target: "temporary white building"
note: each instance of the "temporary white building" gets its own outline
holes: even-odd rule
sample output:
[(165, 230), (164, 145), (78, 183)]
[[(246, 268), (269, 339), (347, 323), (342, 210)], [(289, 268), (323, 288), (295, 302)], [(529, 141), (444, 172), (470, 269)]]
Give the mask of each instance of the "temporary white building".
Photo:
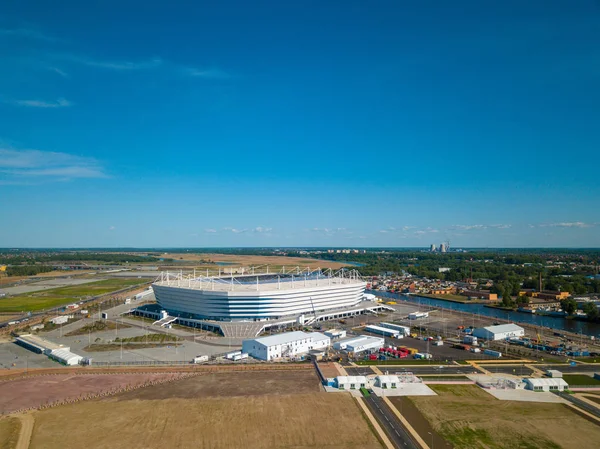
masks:
[(298, 356), (306, 354), (311, 350), (327, 348), (330, 344), (331, 340), (328, 336), (316, 332), (308, 333), (297, 331), (246, 340), (242, 341), (242, 351), (249, 354), (253, 357), (262, 360), (269, 360), (281, 358), (294, 358)]
[(350, 390), (355, 389), (366, 388), (369, 386), (367, 376), (338, 376), (335, 383), (338, 389), (343, 390)]
[(71, 366), (80, 364), (83, 359), (83, 357), (73, 353), (68, 350), (64, 349), (58, 349), (51, 351), (47, 356), (65, 365)]
[(341, 350), (345, 350), (351, 352), (357, 353), (369, 350), (377, 350), (384, 346), (385, 342), (384, 338), (379, 337), (367, 336), (359, 336), (348, 339), (338, 341), (333, 344), (334, 349)]
[(524, 380), (526, 385), (526, 389), (536, 391), (563, 391), (569, 388), (569, 386), (565, 380), (561, 378), (526, 378)]
[(511, 324), (507, 324), (478, 328), (473, 331), (473, 335), (479, 338), (487, 340), (503, 340), (512, 337), (520, 337), (524, 336), (525, 332), (523, 328), (515, 324), (509, 323)]
[(392, 388), (397, 388), (400, 383), (399, 377), (395, 375), (380, 375), (375, 377), (375, 386), (379, 387), (383, 389)]

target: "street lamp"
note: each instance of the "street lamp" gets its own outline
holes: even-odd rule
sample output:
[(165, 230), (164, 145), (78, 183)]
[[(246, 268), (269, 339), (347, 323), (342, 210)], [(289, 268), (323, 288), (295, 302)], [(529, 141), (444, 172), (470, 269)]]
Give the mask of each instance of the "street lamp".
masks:
[(433, 434), (432, 432), (428, 432), (429, 435), (431, 435), (431, 449), (433, 449), (434, 445), (434, 439)]

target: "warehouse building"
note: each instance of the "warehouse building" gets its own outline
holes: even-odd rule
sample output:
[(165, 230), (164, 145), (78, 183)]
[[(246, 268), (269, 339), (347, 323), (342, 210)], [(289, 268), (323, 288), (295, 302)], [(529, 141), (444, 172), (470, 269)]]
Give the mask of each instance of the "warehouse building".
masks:
[(335, 382), (336, 387), (341, 390), (351, 390), (355, 389), (366, 388), (369, 386), (367, 376), (337, 376)]
[(392, 323), (382, 322), (378, 325), (385, 328), (392, 329), (399, 331), (401, 335), (405, 336), (409, 336), (410, 334), (410, 327), (396, 324)]
[(257, 359), (269, 361), (270, 360), (282, 358), (295, 358), (307, 354), (310, 350), (327, 348), (331, 341), (329, 337), (318, 332), (308, 333), (300, 331), (290, 332), (260, 338), (245, 340), (242, 343), (242, 352), (246, 353)]
[(403, 337), (398, 330), (374, 325), (367, 325), (365, 328), (366, 331), (393, 338), (401, 338)]
[(539, 392), (558, 391), (562, 391), (566, 390), (570, 387), (565, 380), (561, 378), (528, 378), (524, 380), (526, 385), (526, 389)]
[(364, 336), (359, 336), (352, 338), (348, 339), (339, 341), (334, 343), (333, 348), (339, 350), (345, 350), (349, 352), (358, 353), (366, 351), (377, 351), (385, 345), (385, 339), (380, 337)]
[(525, 332), (523, 328), (515, 324), (509, 323), (511, 324), (506, 324), (475, 329), (473, 332), (473, 335), (481, 339), (490, 340), (504, 340), (511, 337), (520, 337), (524, 336)]
[(69, 347), (59, 344), (54, 343), (50, 341), (32, 334), (23, 334), (16, 338), (16, 342), (17, 344), (37, 353), (46, 355), (50, 358), (65, 365), (71, 366), (79, 364), (83, 361), (84, 358), (71, 352)]

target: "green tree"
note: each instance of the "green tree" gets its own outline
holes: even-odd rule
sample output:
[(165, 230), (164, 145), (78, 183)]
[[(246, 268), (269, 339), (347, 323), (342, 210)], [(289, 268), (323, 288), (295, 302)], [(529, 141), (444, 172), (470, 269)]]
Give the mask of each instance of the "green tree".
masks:
[(591, 302), (586, 302), (583, 307), (583, 311), (587, 314), (588, 319), (596, 321), (600, 316), (600, 312), (598, 308), (595, 304)]
[(569, 315), (572, 315), (577, 309), (577, 304), (575, 300), (571, 298), (569, 298), (562, 301), (561, 302), (561, 306), (564, 311)]

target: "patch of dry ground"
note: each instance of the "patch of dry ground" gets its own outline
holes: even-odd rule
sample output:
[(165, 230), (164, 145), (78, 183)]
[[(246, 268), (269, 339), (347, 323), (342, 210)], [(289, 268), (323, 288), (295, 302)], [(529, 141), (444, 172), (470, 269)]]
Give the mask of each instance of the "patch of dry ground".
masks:
[(4, 382), (0, 382), (0, 413), (8, 413), (33, 407), (38, 407), (45, 404), (67, 399), (74, 399), (80, 396), (124, 387), (128, 385), (137, 385), (149, 381), (173, 377), (177, 375), (172, 373), (142, 373), (138, 374), (85, 374), (81, 375), (65, 374), (29, 377)]
[(21, 427), (20, 420), (14, 417), (8, 417), (0, 419), (0, 449), (11, 449), (15, 448), (18, 440)]
[(178, 398), (186, 399), (214, 397), (248, 396), (315, 393), (320, 391), (318, 378), (314, 370), (299, 370), (297, 371), (271, 371), (208, 373), (163, 385), (148, 387), (120, 394), (115, 396), (115, 400), (129, 400), (133, 399), (152, 400)]
[[(139, 400), (106, 402), (102, 401), (89, 402), (55, 408), (35, 413), (35, 426), (30, 448), (95, 448), (128, 449), (134, 447), (142, 447), (148, 449), (163, 449), (168, 447), (205, 449), (338, 448), (373, 449), (381, 446), (363, 418), (353, 397), (343, 394), (312, 393), (304, 394), (193, 399)], [(69, 429), (67, 438), (59, 429)]]
[(410, 398), (436, 431), (453, 444), (455, 448), (473, 449), (480, 448), (490, 449), (509, 448), (545, 449), (552, 448), (577, 449), (598, 447), (600, 439), (600, 427), (590, 422), (562, 404), (507, 401), (500, 401), (473, 385), (430, 385), (439, 395)]
[[(248, 266), (268, 265), (279, 266), (299, 266), (304, 267), (309, 266), (312, 268), (322, 267), (320, 268), (331, 268), (336, 269), (347, 265), (342, 263), (317, 259), (280, 256), (241, 255), (225, 254), (214, 254), (165, 254), (160, 257), (193, 262), (205, 261), (209, 260), (213, 262), (225, 262)], [(352, 255), (350, 253), (347, 258), (351, 259)]]

